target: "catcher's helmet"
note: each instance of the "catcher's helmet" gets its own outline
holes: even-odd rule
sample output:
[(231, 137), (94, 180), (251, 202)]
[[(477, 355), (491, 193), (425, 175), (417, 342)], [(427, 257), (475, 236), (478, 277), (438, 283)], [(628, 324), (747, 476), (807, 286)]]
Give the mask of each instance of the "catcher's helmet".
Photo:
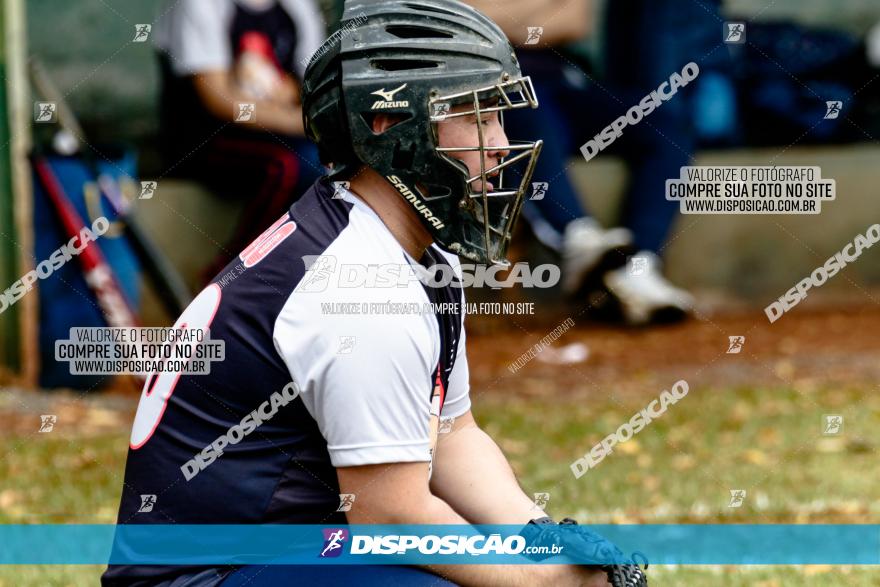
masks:
[[(303, 112), (307, 135), (318, 145), (323, 162), (333, 165), (332, 179), (348, 179), (364, 164), (386, 178), (412, 206), (439, 246), (479, 262), (506, 263), (505, 255), (542, 142), (514, 142), (504, 146), (487, 145), (479, 123), (479, 145), (439, 148), (437, 124), (447, 118), (538, 106), (530, 78), (522, 76), (512, 45), (498, 26), (473, 8), (454, 0), (346, 0), (341, 28), (328, 39), (311, 59), (305, 75)], [(498, 189), (487, 191), (487, 178), (513, 164), (520, 166), (514, 188), (504, 187), (503, 175)], [(481, 172), (473, 178), (454, 152), (480, 151)], [(372, 131), (372, 119), (378, 112), (393, 115), (401, 120), (379, 135)], [(485, 168), (486, 151), (510, 151), (510, 155), (497, 166)], [(471, 106), (460, 112), (459, 105)]]

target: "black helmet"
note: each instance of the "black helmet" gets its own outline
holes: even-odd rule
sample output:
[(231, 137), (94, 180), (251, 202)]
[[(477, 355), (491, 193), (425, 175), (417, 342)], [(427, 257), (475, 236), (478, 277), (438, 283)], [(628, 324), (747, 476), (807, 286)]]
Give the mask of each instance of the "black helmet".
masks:
[[(479, 127), (479, 145), (439, 148), (437, 123), (450, 118), (538, 105), (530, 79), (522, 76), (512, 45), (499, 27), (484, 15), (458, 0), (347, 0), (341, 26), (312, 57), (304, 78), (303, 112), (307, 135), (318, 145), (323, 162), (333, 165), (332, 180), (347, 180), (364, 164), (387, 179), (412, 206), (437, 243), (452, 252), (478, 262), (505, 263), (505, 255), (542, 142), (514, 142), (507, 146), (487, 145)], [(470, 178), (466, 165), (449, 154), (463, 151), (481, 151), (481, 173)], [(505, 188), (503, 177), (498, 188), (487, 192), (487, 176), (499, 173), (505, 168), (517, 175), (514, 188)], [(378, 112), (394, 115), (402, 120), (379, 135), (372, 131), (372, 119)], [(511, 154), (497, 166), (485, 169), (485, 151), (506, 150)], [(464, 104), (473, 106), (462, 112), (450, 109)], [(478, 192), (472, 188), (478, 180), (482, 186)]]

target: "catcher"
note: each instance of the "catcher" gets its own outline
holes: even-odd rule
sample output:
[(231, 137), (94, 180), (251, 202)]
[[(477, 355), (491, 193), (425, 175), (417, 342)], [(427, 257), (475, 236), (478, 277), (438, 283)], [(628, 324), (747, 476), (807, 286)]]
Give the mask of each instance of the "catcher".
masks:
[[(462, 289), (451, 284), (432, 286), (413, 278), (396, 287), (339, 287), (339, 265), (399, 266), (413, 274), (440, 267), (461, 276), (457, 255), (477, 262), (502, 263), (542, 143), (511, 143), (504, 134), (501, 112), (538, 106), (529, 79), (522, 77), (513, 49), (501, 30), (482, 14), (455, 0), (349, 0), (342, 24), (359, 23), (347, 34), (329, 38), (312, 59), (304, 79), (304, 125), (333, 174), (315, 185), (198, 296), (175, 324), (210, 328), (212, 338), (225, 340), (225, 361), (213, 365), (210, 375), (154, 376), (146, 383), (134, 424), (118, 523), (243, 524), (521, 524), (537, 543), (570, 539), (553, 531), (557, 526), (522, 492), (503, 453), (471, 417), (463, 313), (373, 313), (386, 302), (419, 308), (431, 303), (463, 308)], [(426, 585), (643, 585), (645, 579), (636, 565), (603, 568), (561, 565), (360, 566), (353, 565), (206, 567), (111, 566), (103, 576), (103, 585), (269, 586), (295, 584)], [(508, 188), (501, 179), (504, 170), (517, 172), (517, 184)], [(156, 495), (150, 511), (140, 511), (142, 494)]]

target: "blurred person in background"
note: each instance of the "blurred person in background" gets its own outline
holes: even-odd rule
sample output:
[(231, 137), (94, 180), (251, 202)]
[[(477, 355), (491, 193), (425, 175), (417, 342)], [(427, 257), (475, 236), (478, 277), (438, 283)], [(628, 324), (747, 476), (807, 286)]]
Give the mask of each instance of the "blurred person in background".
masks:
[(294, 200), (323, 173), (314, 145), (305, 138), (301, 113), (300, 82), (310, 58), (325, 36), (324, 20), (314, 0), (173, 0), (163, 11), (155, 24), (155, 41), (158, 49), (163, 83), (161, 97), (161, 142), (167, 170), (201, 181), (218, 194), (248, 198), (248, 202), (231, 239), (204, 274), (209, 280), (232, 258), (289, 207)]
[[(523, 211), (538, 240), (560, 254), (563, 261), (563, 289), (567, 295), (590, 301), (591, 305), (613, 307), (615, 316), (635, 325), (682, 320), (692, 310), (692, 296), (671, 284), (662, 274), (661, 253), (678, 205), (665, 199), (665, 180), (678, 177), (680, 167), (691, 164), (695, 141), (690, 109), (691, 87), (684, 88), (637, 124), (628, 126), (608, 151), (621, 155), (628, 167), (629, 177), (618, 226), (605, 229), (587, 213), (566, 171), (571, 157), (580, 157), (579, 148), (692, 60), (704, 69), (704, 58), (721, 43), (717, 0), (700, 3), (665, 0), (611, 0), (605, 9), (603, 54), (604, 78), (598, 83), (566, 47), (591, 33), (593, 8), (591, 0), (513, 0), (501, 3), (496, 0), (468, 0), (499, 23), (518, 48), (524, 73), (531, 76), (542, 104), (529, 118), (512, 111), (507, 121), (524, 140), (545, 139), (545, 146), (533, 177), (535, 182), (550, 183), (543, 199), (528, 201)], [(633, 254), (643, 259), (638, 271), (630, 271), (626, 260)], [(534, 27), (544, 27), (537, 39)]]

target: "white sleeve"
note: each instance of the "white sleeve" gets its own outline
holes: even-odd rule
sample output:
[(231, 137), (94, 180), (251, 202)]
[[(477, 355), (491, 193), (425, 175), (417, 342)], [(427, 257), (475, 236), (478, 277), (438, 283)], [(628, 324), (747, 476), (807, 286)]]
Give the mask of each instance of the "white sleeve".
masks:
[(160, 29), (157, 44), (168, 54), (174, 74), (181, 76), (210, 71), (228, 69), (232, 62), (232, 49), (230, 45), (228, 28), (233, 8), (228, 0), (179, 0), (161, 16), (157, 25)]
[[(295, 292), (276, 321), (274, 335), (275, 345), (302, 391), (300, 397), (326, 440), (331, 461), (334, 467), (400, 462), (430, 462), (429, 445), (430, 396), (432, 389), (432, 370), (439, 352), (427, 322), (419, 316), (362, 315), (342, 317), (314, 315), (307, 304), (297, 303)], [(343, 337), (352, 337), (350, 351), (339, 353)]]
[(299, 78), (303, 79), (308, 62), (311, 57), (319, 48), (324, 40), (326, 28), (323, 16), (315, 2), (311, 0), (287, 0), (282, 3), (287, 11), (295, 21), (298, 39), (295, 51), (293, 67)]

